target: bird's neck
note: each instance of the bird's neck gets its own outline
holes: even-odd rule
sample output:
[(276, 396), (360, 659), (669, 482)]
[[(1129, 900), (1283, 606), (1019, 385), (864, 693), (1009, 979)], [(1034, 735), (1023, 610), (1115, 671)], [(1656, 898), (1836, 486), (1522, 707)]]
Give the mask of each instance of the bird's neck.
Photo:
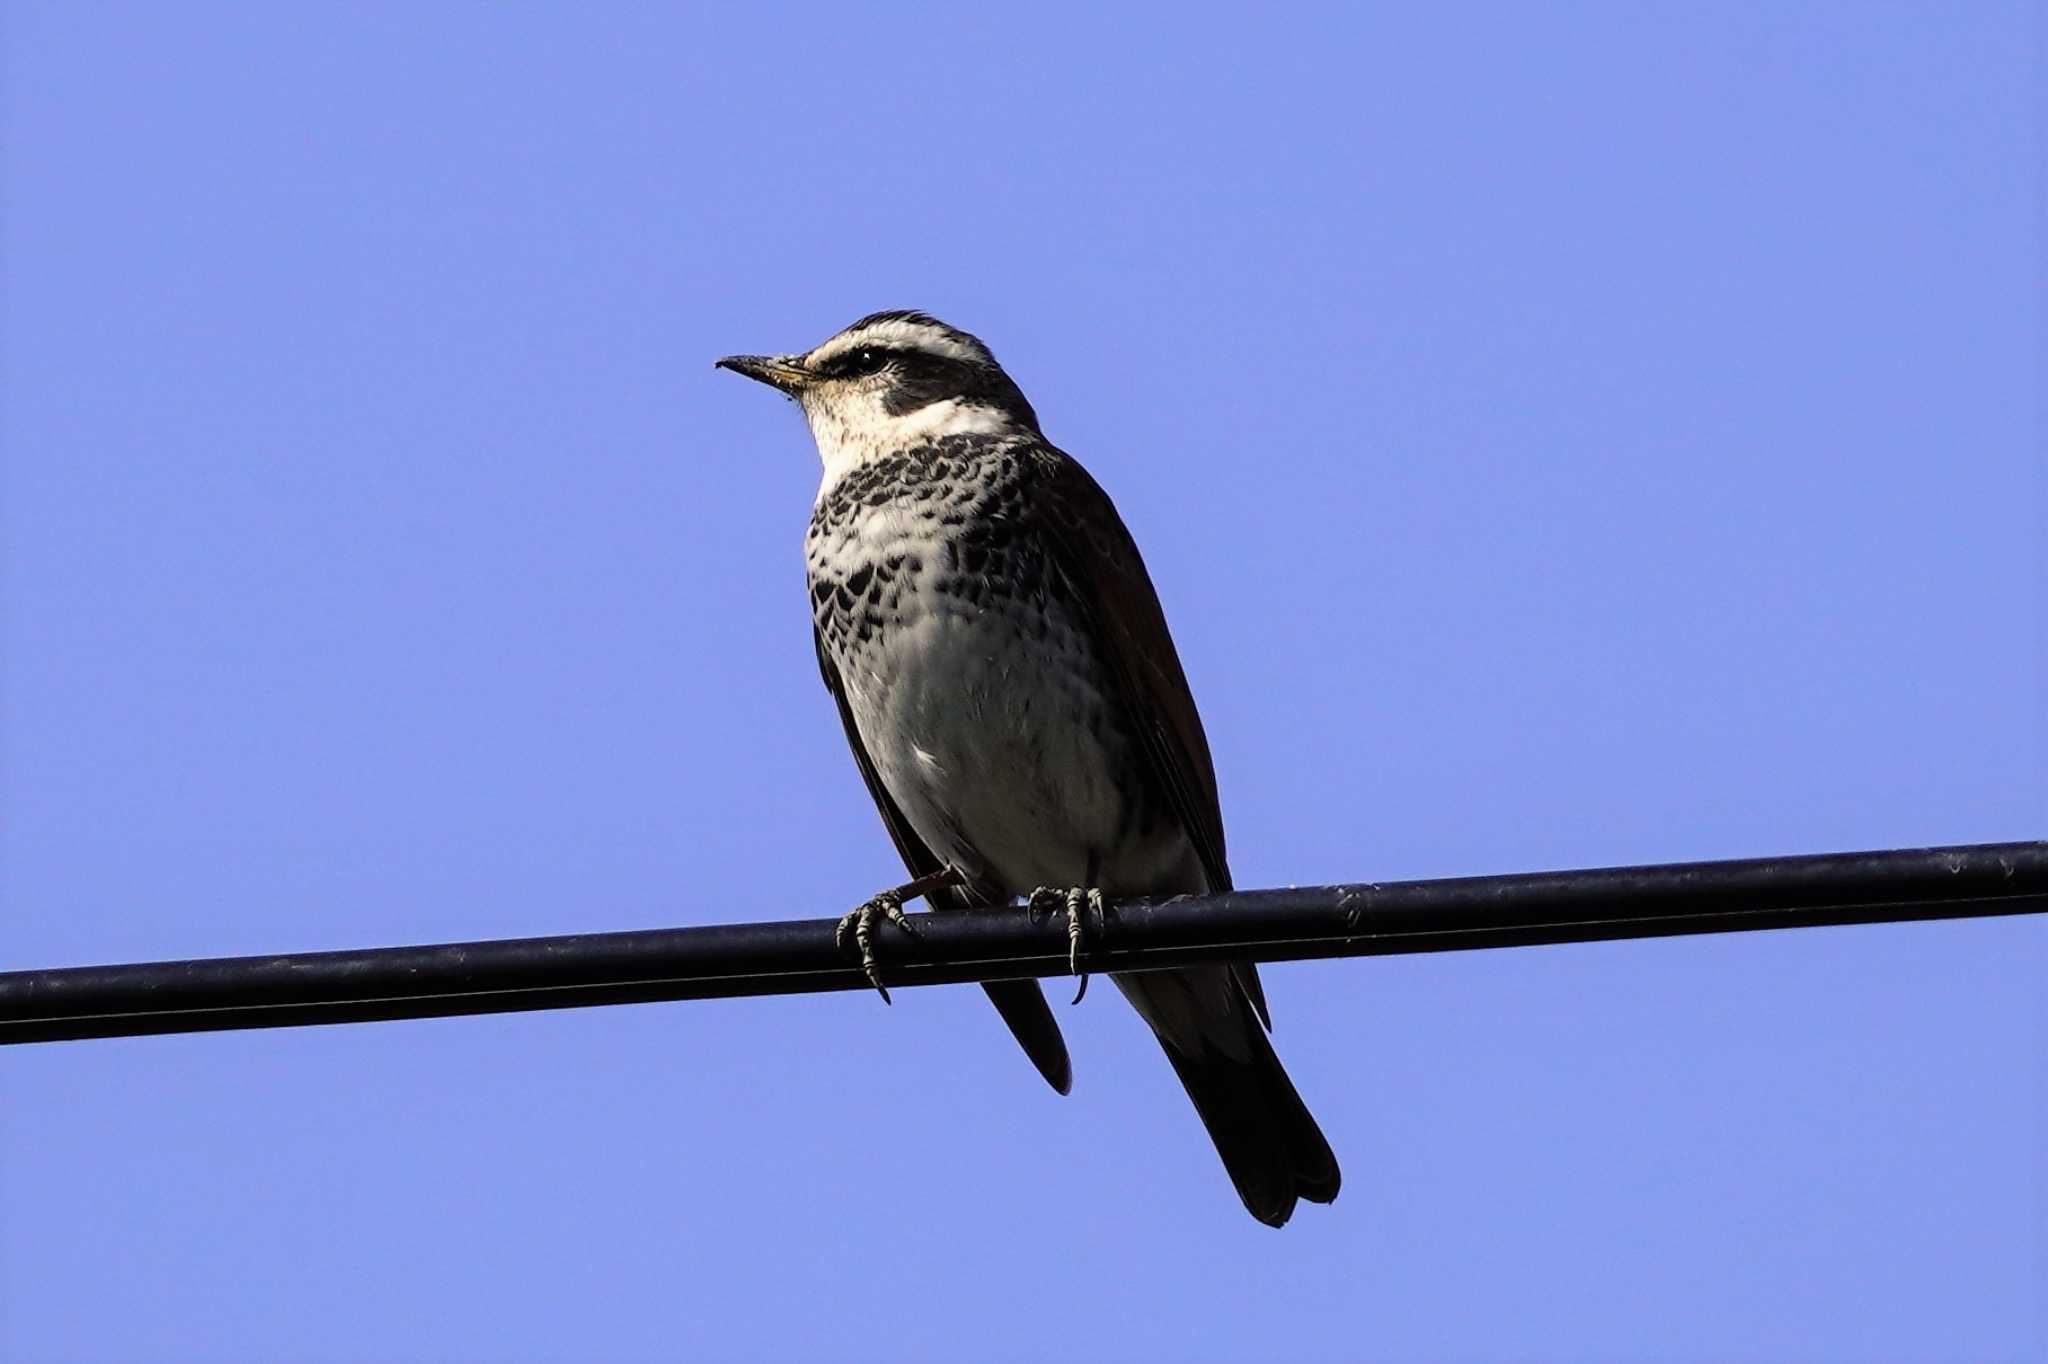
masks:
[(805, 411), (822, 463), (821, 495), (845, 476), (865, 466), (951, 436), (1007, 436), (1019, 433), (1014, 419), (996, 408), (949, 398), (904, 414), (852, 413), (822, 407)]

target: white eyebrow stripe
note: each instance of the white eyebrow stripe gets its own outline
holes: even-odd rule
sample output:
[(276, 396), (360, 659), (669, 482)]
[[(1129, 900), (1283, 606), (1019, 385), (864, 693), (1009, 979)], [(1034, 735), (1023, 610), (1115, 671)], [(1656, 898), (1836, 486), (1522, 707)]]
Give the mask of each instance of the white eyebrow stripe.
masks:
[(927, 323), (903, 319), (890, 319), (836, 335), (814, 349), (806, 358), (806, 363), (814, 367), (850, 350), (865, 346), (892, 346), (912, 349), (972, 363), (989, 363), (989, 357), (978, 347), (958, 339), (947, 331)]

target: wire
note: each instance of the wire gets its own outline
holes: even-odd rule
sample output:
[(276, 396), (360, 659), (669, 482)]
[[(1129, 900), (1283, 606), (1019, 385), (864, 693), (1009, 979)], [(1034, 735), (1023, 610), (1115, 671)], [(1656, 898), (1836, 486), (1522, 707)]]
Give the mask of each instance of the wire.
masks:
[[(1215, 896), (1121, 901), (1088, 918), (1082, 964), (1090, 971), (1137, 971), (1224, 960), (1273, 961), (1445, 951), (1754, 930), (2038, 913), (2048, 909), (2048, 842), (2016, 843), (1239, 892)], [(855, 959), (834, 945), (834, 919), (826, 919), (0, 973), (0, 1044), (465, 1015), (586, 1006), (870, 988)], [(1068, 974), (1065, 919), (1013, 909), (920, 915), (918, 938), (884, 927), (878, 954), (890, 988)]]

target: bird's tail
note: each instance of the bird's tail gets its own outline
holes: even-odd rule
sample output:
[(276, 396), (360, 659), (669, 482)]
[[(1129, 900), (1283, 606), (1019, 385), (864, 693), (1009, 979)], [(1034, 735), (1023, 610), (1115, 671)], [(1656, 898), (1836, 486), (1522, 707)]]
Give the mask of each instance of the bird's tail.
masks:
[[(1299, 1199), (1329, 1204), (1338, 1194), (1342, 1176), (1333, 1151), (1290, 1080), (1241, 986), (1221, 967), (1115, 978), (1151, 1024), (1248, 1210), (1260, 1221), (1276, 1228), (1287, 1223)], [(1191, 1028), (1185, 1006), (1197, 1000), (1208, 1002)], [(1218, 990), (1229, 991), (1230, 1008), (1212, 1007)]]
[(1059, 1027), (1046, 1002), (1038, 980), (985, 981), (983, 988), (1016, 1039), (1043, 1077), (1061, 1095), (1069, 1094), (1072, 1082), (1071, 1064)]
[[(1034, 979), (983, 982), (984, 991), (1032, 1063), (1057, 1093), (1067, 1095), (1072, 1085), (1071, 1063), (1060, 1028), (1044, 998), (1039, 982)], [(927, 893), (927, 902), (934, 910), (952, 912), (987, 908), (1007, 902), (1001, 897), (957, 887)]]

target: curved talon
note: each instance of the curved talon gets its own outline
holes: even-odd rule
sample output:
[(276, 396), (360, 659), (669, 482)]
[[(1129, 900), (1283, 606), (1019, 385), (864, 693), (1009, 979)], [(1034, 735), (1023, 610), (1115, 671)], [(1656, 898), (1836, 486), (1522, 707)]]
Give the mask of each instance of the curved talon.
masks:
[(1079, 960), (1084, 936), (1083, 905), (1092, 901), (1099, 902), (1101, 893), (1074, 887), (1067, 892), (1066, 905), (1068, 925), (1070, 972), (1079, 977), (1077, 991), (1071, 1003), (1077, 1005), (1085, 995), (1088, 983), (1088, 974), (1081, 969)]
[(893, 1003), (880, 974), (874, 947), (875, 918), (879, 916), (914, 937), (921, 936), (921, 932), (903, 911), (900, 894), (884, 891), (842, 916), (835, 930), (835, 944), (842, 952), (847, 949), (847, 936), (850, 930), (860, 954), (863, 972), (887, 1005)]
[(883, 907), (886, 920), (913, 937), (922, 937), (922, 932), (915, 920), (906, 913), (899, 901), (892, 900)]
[(1072, 1004), (1080, 1003), (1086, 992), (1090, 976), (1079, 963), (1086, 936), (1085, 910), (1092, 909), (1100, 922), (1106, 922), (1106, 898), (1098, 888), (1076, 887), (1065, 889), (1039, 887), (1026, 896), (1026, 907), (1034, 915), (1060, 913), (1067, 919), (1070, 972), (1080, 978)]

